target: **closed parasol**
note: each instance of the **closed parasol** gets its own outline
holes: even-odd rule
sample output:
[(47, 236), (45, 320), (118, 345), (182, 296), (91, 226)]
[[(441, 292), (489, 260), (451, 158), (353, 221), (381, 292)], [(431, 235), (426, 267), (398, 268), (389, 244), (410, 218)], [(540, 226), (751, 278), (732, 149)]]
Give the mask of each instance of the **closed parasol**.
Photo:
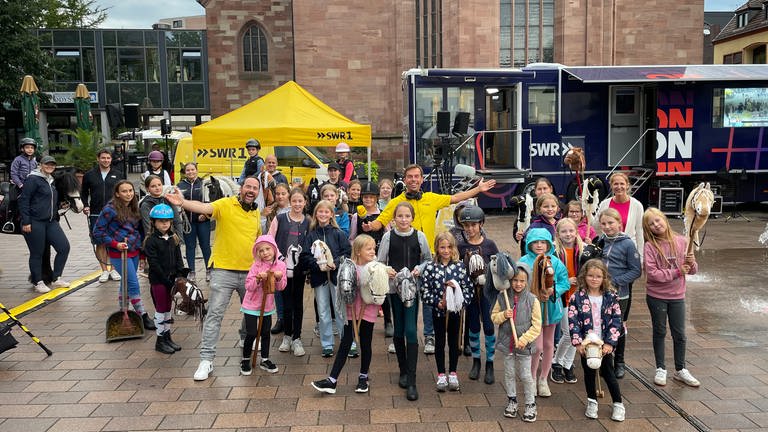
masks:
[(80, 83), (76, 88), (74, 101), (75, 113), (77, 121), (77, 128), (85, 130), (92, 130), (92, 123), (93, 119), (90, 106), (91, 102), (88, 90), (84, 84)]
[(21, 102), (21, 106), (23, 117), (23, 124), (26, 137), (32, 138), (40, 143), (39, 122), (39, 104), (38, 89), (32, 76), (27, 74), (23, 79), (22, 85), (20, 90), (22, 98)]

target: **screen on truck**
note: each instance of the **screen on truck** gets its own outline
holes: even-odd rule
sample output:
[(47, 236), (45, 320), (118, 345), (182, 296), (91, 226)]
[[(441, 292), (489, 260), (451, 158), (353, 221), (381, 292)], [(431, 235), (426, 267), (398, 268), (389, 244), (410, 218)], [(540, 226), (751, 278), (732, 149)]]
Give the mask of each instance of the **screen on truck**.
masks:
[(768, 88), (724, 88), (722, 91), (722, 127), (759, 127), (768, 126)]

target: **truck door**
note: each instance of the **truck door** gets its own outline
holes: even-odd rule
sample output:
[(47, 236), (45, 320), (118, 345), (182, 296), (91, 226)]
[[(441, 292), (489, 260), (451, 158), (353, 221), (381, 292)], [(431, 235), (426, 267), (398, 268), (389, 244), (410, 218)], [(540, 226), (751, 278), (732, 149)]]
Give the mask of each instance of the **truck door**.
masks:
[(610, 95), (608, 153), (608, 165), (612, 167), (616, 165), (641, 165), (643, 160), (642, 155), (645, 146), (643, 142), (638, 142), (644, 132), (643, 127), (642, 91), (640, 86), (610, 86)]
[(486, 122), (487, 128), (481, 141), (481, 146), (486, 168), (511, 169), (519, 169), (521, 165), (520, 145), (521, 139), (519, 130), (521, 122), (519, 102), (519, 90), (522, 84), (518, 83), (514, 86), (499, 88), (486, 88), (486, 110), (488, 118)]

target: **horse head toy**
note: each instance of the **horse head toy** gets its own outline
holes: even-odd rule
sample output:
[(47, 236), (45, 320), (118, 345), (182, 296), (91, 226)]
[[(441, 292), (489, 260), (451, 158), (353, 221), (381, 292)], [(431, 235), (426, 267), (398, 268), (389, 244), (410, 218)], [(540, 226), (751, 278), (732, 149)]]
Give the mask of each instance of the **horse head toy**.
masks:
[(183, 277), (178, 277), (175, 281), (172, 294), (174, 301), (175, 308), (178, 313), (193, 316), (196, 321), (198, 321), (198, 325), (201, 329), (207, 312), (206, 304), (207, 302), (202, 291), (195, 282)]
[(287, 278), (294, 278), (294, 270), (296, 266), (299, 262), (299, 257), (303, 248), (299, 245), (289, 245), (285, 258)]
[(404, 267), (395, 275), (394, 284), (401, 300), (406, 308), (410, 307), (414, 304), (418, 290), (418, 286), (416, 281), (411, 272), (408, 268)]
[[(554, 287), (554, 270), (552, 263), (551, 256), (544, 254), (539, 254), (534, 262), (533, 269), (533, 274), (531, 287), (531, 291), (539, 300), (543, 304), (555, 297), (548, 294), (548, 290)], [(546, 323), (548, 307), (543, 308), (544, 314), (543, 319)]]
[(354, 303), (357, 293), (357, 272), (355, 263), (349, 258), (345, 257), (339, 265), (338, 274), (338, 287), (339, 297), (345, 305)]
[(475, 286), (484, 286), (486, 282), (486, 266), (483, 257), (478, 253), (473, 253), (468, 251), (465, 255), (464, 263), (468, 271), (469, 275)]
[(329, 263), (333, 263), (333, 257), (330, 249), (324, 241), (320, 240), (315, 240), (312, 244), (311, 251), (321, 271), (326, 272), (330, 270)]
[(694, 188), (690, 193), (686, 201), (684, 216), (684, 234), (689, 238), (687, 253), (693, 252), (694, 245), (697, 252), (700, 247), (699, 231), (702, 229), (708, 220), (711, 208), (714, 202), (714, 193), (711, 191), (710, 184), (701, 182), (696, 188)]

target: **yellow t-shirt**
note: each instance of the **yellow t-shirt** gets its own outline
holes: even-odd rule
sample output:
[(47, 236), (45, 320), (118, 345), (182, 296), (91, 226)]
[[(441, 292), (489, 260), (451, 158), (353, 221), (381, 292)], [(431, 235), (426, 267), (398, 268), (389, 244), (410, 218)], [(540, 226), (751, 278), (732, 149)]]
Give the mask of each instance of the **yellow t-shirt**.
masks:
[(403, 193), (392, 199), (377, 218), (385, 227), (394, 217), (394, 211), (398, 203), (405, 201), (409, 202), (414, 208), (415, 212), (415, 216), (412, 224), (413, 228), (424, 233), (428, 241), (431, 252), (434, 253), (434, 245), (436, 220), (439, 210), (450, 205), (451, 201), (451, 196), (429, 192), (424, 192), (420, 200), (407, 199)]
[(219, 199), (211, 203), (213, 209), (212, 218), (216, 220), (216, 233), (209, 265), (215, 268), (240, 271), (248, 271), (253, 261), (252, 249), (256, 240), (261, 234), (261, 219), (259, 210), (245, 211), (240, 204), (236, 196)]

